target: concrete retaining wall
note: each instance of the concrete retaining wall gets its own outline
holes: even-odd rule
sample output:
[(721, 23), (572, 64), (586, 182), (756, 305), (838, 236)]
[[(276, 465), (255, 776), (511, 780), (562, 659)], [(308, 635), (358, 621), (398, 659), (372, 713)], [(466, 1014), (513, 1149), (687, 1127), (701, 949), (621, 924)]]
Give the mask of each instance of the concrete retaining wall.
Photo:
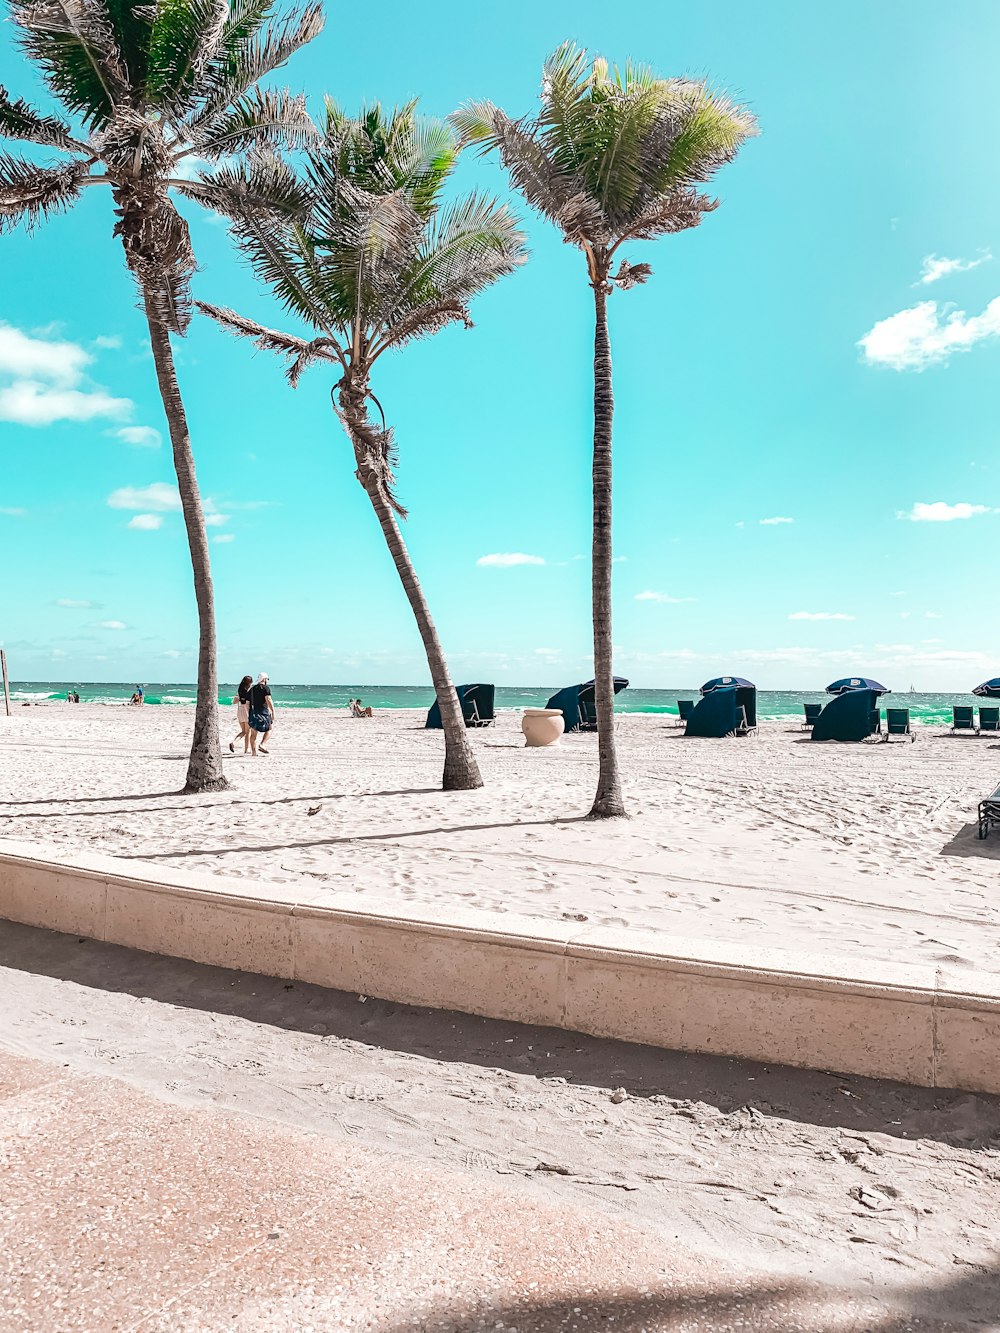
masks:
[(233, 880), (93, 855), (57, 861), (48, 850), (4, 842), (0, 862), (0, 917), (160, 954), (322, 985), (396, 1001), (563, 1028), (657, 1046), (901, 1080), (910, 1083), (1000, 1093), (1000, 977), (979, 975), (974, 982), (956, 969), (874, 964), (864, 959), (744, 950), (722, 943), (471, 910), (380, 902), (350, 894)]

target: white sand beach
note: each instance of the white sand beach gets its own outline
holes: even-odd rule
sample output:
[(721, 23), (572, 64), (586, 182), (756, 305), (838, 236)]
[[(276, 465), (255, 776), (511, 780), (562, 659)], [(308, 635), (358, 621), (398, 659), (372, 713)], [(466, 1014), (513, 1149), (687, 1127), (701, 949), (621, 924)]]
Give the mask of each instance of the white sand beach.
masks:
[[(594, 823), (585, 820), (596, 777), (596, 736), (574, 735), (550, 749), (524, 749), (517, 713), (500, 714), (497, 726), (471, 734), (487, 786), (478, 792), (444, 794), (438, 790), (443, 736), (423, 730), (423, 714), (399, 710), (361, 721), (330, 710), (280, 711), (269, 757), (226, 756), (232, 790), (208, 797), (181, 796), (192, 710), (55, 705), (19, 708), (0, 727), (0, 838), (265, 881), (292, 882), (416, 903), (459, 904), (524, 915), (651, 929), (682, 938), (742, 942), (750, 962), (756, 949), (775, 948), (1000, 971), (1000, 901), (996, 892), (1000, 831), (983, 843), (975, 838), (975, 806), (1000, 778), (1000, 745), (992, 738), (954, 737), (944, 728), (918, 726), (915, 744), (816, 744), (789, 722), (763, 724), (757, 738), (689, 741), (662, 715), (621, 715), (616, 723), (631, 820)], [(223, 734), (230, 736), (230, 710), (223, 710)]]

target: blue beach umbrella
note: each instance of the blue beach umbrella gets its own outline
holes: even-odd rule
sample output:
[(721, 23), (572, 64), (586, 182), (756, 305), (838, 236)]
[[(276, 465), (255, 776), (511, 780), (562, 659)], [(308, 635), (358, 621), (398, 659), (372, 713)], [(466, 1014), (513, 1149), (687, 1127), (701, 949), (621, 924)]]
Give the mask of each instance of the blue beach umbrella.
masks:
[(977, 696), (995, 698), (1000, 697), (1000, 677), (994, 677), (989, 680), (984, 682), (973, 689), (972, 693)]
[(852, 678), (843, 678), (832, 683), (826, 687), (826, 692), (832, 694), (843, 694), (855, 690), (871, 690), (878, 694), (882, 694), (890, 692), (889, 688), (870, 678), (856, 677)]
[(700, 691), (703, 696), (719, 689), (730, 688), (755, 688), (752, 682), (744, 678), (728, 676), (714, 678), (703, 684)]

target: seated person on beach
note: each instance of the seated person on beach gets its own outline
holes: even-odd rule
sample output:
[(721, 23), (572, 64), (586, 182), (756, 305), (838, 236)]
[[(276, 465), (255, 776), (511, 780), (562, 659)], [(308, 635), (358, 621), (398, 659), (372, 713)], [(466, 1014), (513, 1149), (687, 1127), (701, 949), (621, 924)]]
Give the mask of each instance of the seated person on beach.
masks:
[(142, 698), (138, 692), (134, 692), (129, 701), (129, 705), (142, 705)]
[(351, 713), (353, 717), (373, 717), (373, 712), (372, 708), (363, 706), (362, 700), (359, 698), (350, 700)]

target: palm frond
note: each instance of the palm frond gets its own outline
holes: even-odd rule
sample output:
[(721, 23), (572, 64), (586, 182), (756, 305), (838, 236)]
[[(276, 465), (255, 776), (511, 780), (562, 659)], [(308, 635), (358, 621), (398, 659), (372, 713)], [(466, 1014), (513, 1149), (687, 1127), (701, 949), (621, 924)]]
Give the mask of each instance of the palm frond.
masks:
[(317, 131), (308, 113), (304, 96), (294, 96), (287, 90), (261, 90), (255, 88), (214, 121), (199, 128), (192, 140), (192, 146), (199, 155), (211, 160), (267, 148), (302, 148), (315, 141)]
[(515, 186), (530, 205), (559, 226), (568, 241), (580, 245), (586, 238), (603, 237), (607, 232), (607, 225), (599, 202), (578, 175), (559, 165), (547, 151), (541, 140), (538, 125), (525, 120), (514, 121), (488, 101), (468, 103), (448, 118), (464, 143), (478, 143), (483, 153), (496, 149)]
[(436, 298), (413, 308), (400, 318), (395, 319), (373, 339), (370, 345), (369, 364), (373, 363), (386, 351), (399, 348), (412, 341), (438, 332), (454, 323), (461, 323), (466, 328), (473, 328), (470, 312), (465, 303), (457, 298)]
[(0, 152), (0, 233), (10, 230), (22, 222), (30, 228), (50, 215), (66, 209), (78, 198), (88, 173), (85, 165), (77, 162), (57, 167), (40, 167), (35, 163)]
[(755, 118), (745, 109), (736, 106), (728, 99), (711, 96), (703, 86), (686, 92), (683, 122), (673, 136), (656, 174), (656, 184), (659, 189), (690, 185), (708, 180), (718, 168), (733, 160), (743, 143), (758, 133)]
[(244, 317), (230, 309), (198, 301), (196, 307), (238, 336), (249, 338), (261, 349), (282, 355), (288, 362), (286, 373), (293, 388), (297, 386), (299, 378), (305, 369), (317, 360), (342, 361), (338, 345), (331, 339), (324, 337), (308, 340), (272, 329)]
[(162, 106), (177, 110), (185, 107), (199, 88), (203, 74), (216, 54), (228, 16), (227, 0), (155, 0), (154, 19), (148, 42), (147, 70), (144, 91), (146, 99), (154, 106)]
[(612, 280), (620, 290), (627, 290), (635, 286), (646, 282), (651, 275), (653, 271), (650, 265), (646, 263), (632, 264), (622, 259), (617, 273), (612, 276)]
[(102, 0), (129, 87), (138, 91), (145, 86), (148, 63), (150, 34), (156, 13), (154, 0), (139, 3), (135, 0)]
[(230, 219), (232, 236), (260, 280), (273, 289), (285, 307), (312, 326), (328, 333), (342, 322), (344, 311), (327, 303), (324, 282), (305, 223), (312, 200), (308, 189), (287, 163), (272, 154), (255, 154), (244, 166), (221, 166), (197, 182), (177, 183), (177, 191), (223, 214)]
[(699, 225), (704, 215), (718, 208), (718, 201), (710, 196), (692, 189), (675, 189), (659, 195), (629, 221), (628, 228), (622, 234), (618, 241), (654, 239), (664, 235), (676, 233)]
[(472, 194), (441, 211), (426, 230), (417, 260), (401, 285), (393, 314), (397, 317), (415, 307), (441, 300), (465, 303), (499, 278), (513, 271), (527, 259), (526, 239), (515, 216), (504, 203)]
[(109, 14), (100, 0), (12, 0), (11, 12), (18, 29), (18, 41), (25, 53), (40, 67), (49, 89), (58, 100), (91, 127), (107, 124), (119, 106), (127, 104), (129, 99), (128, 75), (118, 48)]
[(42, 115), (21, 99), (15, 100), (10, 97), (6, 89), (0, 86), (0, 137), (34, 143), (58, 149), (67, 150), (74, 147), (84, 148), (73, 140), (69, 126), (57, 119)]
[(281, 67), (302, 47), (322, 31), (324, 20), (321, 4), (312, 3), (291, 12), (282, 19), (269, 25), (261, 36), (259, 32), (260, 23), (268, 11), (248, 5), (243, 12), (243, 19), (232, 41), (227, 43), (225, 36), (220, 42), (217, 57), (205, 81), (202, 104), (189, 120), (194, 131), (212, 122), (269, 74)]

